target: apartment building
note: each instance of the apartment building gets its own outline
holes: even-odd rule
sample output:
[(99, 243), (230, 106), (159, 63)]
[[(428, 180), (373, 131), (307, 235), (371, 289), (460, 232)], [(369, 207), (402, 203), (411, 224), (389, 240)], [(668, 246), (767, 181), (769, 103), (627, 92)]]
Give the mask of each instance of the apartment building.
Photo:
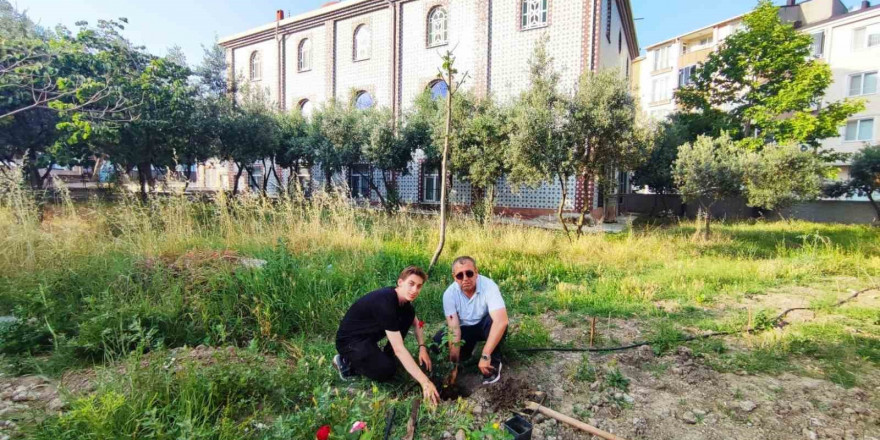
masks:
[[(300, 107), (306, 114), (329, 99), (352, 100), (359, 107), (385, 106), (398, 115), (412, 104), (414, 98), (427, 89), (437, 98), (445, 97), (448, 85), (436, 79), (442, 53), (453, 49), (458, 70), (469, 75), (463, 87), (483, 96), (491, 95), (502, 103), (515, 97), (529, 85), (528, 60), (538, 39), (547, 34), (548, 50), (561, 77), (560, 87), (571, 92), (584, 70), (618, 69), (623, 76), (631, 73), (631, 63), (639, 53), (629, 0), (351, 0), (331, 3), (319, 9), (288, 18), (279, 10), (275, 22), (222, 39), (220, 43), (226, 50), (229, 75), (265, 90), (282, 111)], [(536, 189), (512, 188), (502, 179), (496, 191), (498, 208), (523, 213), (549, 213), (557, 207), (562, 193), (558, 183), (549, 182)], [(426, 167), (418, 156), (405, 175), (392, 176), (402, 199), (413, 204), (434, 204), (439, 202), (439, 172)], [(333, 178), (348, 182), (353, 197), (377, 201), (364, 182), (380, 173), (365, 163)], [(592, 183), (572, 179), (575, 196), (566, 209), (579, 210), (586, 204), (596, 207), (597, 199)], [(451, 203), (466, 205), (472, 203), (469, 185), (454, 181)], [(311, 173), (313, 187), (321, 184), (321, 173)]]
[[(880, 143), (880, 99), (877, 95), (877, 76), (880, 69), (880, 5), (873, 5), (868, 1), (862, 1), (849, 10), (840, 0), (806, 0), (799, 3), (789, 0), (779, 11), (780, 17), (813, 38), (813, 56), (826, 62), (832, 70), (833, 82), (826, 92), (825, 102), (838, 101), (847, 97), (865, 99), (866, 110), (853, 116), (841, 130), (839, 137), (826, 139), (823, 143), (824, 147), (847, 153), (855, 152), (863, 145)], [(677, 37), (648, 46), (646, 55), (635, 61), (634, 71), (638, 73), (638, 95), (643, 110), (654, 119), (662, 119), (678, 108), (674, 98), (674, 90), (690, 83), (693, 71), (723, 40), (741, 27), (742, 16), (736, 16)], [(843, 173), (846, 174), (846, 163), (840, 163)]]

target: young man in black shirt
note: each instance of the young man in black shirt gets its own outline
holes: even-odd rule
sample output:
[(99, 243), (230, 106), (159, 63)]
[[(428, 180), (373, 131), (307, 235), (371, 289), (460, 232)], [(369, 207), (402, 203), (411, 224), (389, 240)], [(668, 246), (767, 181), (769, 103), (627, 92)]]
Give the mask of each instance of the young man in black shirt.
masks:
[[(398, 278), (396, 287), (387, 287), (371, 292), (357, 300), (348, 310), (339, 326), (336, 338), (336, 347), (339, 354), (334, 357), (333, 362), (343, 379), (347, 379), (356, 374), (361, 374), (373, 380), (384, 381), (388, 380), (396, 373), (397, 365), (396, 358), (413, 378), (421, 384), (425, 400), (436, 404), (439, 400), (439, 395), (434, 385), (417, 364), (402, 342), (412, 326), (419, 345), (419, 363), (424, 364), (427, 369), (431, 371), (431, 360), (426, 347), (424, 334), (418, 323), (412, 302), (418, 297), (427, 277), (423, 270), (412, 265), (403, 270)], [(388, 342), (383, 349), (378, 348), (378, 343), (387, 336)]]

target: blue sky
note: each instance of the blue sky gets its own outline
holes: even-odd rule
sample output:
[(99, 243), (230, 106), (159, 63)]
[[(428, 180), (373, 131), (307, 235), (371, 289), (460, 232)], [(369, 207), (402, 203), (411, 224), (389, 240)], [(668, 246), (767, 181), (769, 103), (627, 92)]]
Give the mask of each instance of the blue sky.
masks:
[[(27, 10), (32, 19), (47, 27), (60, 23), (73, 29), (75, 21), (84, 20), (93, 25), (98, 19), (125, 17), (130, 21), (125, 34), (134, 43), (146, 46), (149, 51), (158, 55), (164, 55), (169, 47), (178, 45), (182, 47), (190, 64), (197, 64), (202, 58), (201, 44), (208, 45), (214, 41), (215, 35), (224, 36), (236, 33), (274, 21), (276, 9), (283, 9), (286, 13), (297, 14), (320, 7), (326, 0), (75, 0), (9, 0), (21, 10)], [(631, 0), (635, 18), (644, 18), (636, 21), (639, 43), (643, 47), (750, 10), (758, 0)], [(851, 7), (857, 0), (844, 0)], [(774, 0), (778, 5), (784, 0)]]

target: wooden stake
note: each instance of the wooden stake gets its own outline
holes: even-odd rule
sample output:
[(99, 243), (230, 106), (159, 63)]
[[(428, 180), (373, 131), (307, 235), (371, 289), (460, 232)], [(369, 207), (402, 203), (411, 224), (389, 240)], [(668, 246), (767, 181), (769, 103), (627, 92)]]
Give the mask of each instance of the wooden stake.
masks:
[(596, 328), (596, 319), (594, 316), (591, 321), (590, 334), (590, 339), (589, 348), (593, 348), (594, 344), (594, 340)]
[(412, 403), (410, 418), (407, 424), (407, 430), (403, 440), (413, 440), (416, 432), (417, 425), (420, 406), (421, 402), (421, 398), (416, 398)]
[(527, 402), (526, 405), (529, 410), (540, 412), (546, 416), (567, 424), (571, 426), (606, 440), (625, 440), (611, 433), (606, 432), (568, 416), (557, 412), (533, 402)]

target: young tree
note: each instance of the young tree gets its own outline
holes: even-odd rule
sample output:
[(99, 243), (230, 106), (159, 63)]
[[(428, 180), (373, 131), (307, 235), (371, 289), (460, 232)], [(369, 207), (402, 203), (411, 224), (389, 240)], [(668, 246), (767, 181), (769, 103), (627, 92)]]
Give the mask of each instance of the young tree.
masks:
[(408, 166), (416, 149), (421, 146), (420, 141), (424, 137), (413, 131), (417, 126), (406, 127), (396, 123), (390, 111), (386, 109), (371, 110), (367, 113), (368, 141), (362, 148), (362, 159), (381, 171), (383, 187), (387, 190), (384, 197), (372, 177), (372, 172), (369, 182), (371, 188), (377, 195), (386, 211), (391, 212), (399, 207), (400, 199), (395, 186), (389, 179), (389, 173), (399, 173), (404, 174), (408, 172)]
[(745, 194), (749, 205), (769, 210), (779, 210), (789, 207), (795, 203), (816, 199), (820, 195), (822, 176), (828, 169), (814, 153), (802, 151), (797, 145), (773, 145), (764, 146), (760, 152), (753, 151), (745, 153), (743, 160), (744, 182)]
[(557, 209), (557, 216), (567, 236), (569, 231), (563, 217), (563, 212), (568, 195), (567, 181), (576, 172), (573, 141), (566, 129), (567, 102), (558, 90), (559, 75), (552, 67), (553, 60), (546, 51), (546, 37), (536, 45), (529, 62), (530, 74), (529, 88), (522, 93), (511, 109), (509, 127), (509, 152), (507, 158), (510, 171), (507, 177), (511, 185), (522, 185), (537, 186), (544, 182), (558, 180), (563, 194)]
[[(641, 164), (650, 153), (651, 143), (648, 128), (637, 122), (637, 106), (626, 81), (615, 71), (611, 70), (598, 73), (588, 72), (581, 76), (576, 94), (570, 105), (569, 122), (568, 127), (569, 135), (576, 143), (575, 157), (579, 173), (588, 182), (594, 179), (604, 188), (605, 197), (614, 192), (617, 182), (614, 176), (614, 170), (629, 171)], [(585, 203), (578, 222), (577, 235), (581, 235), (591, 204)]]
[(226, 57), (223, 48), (215, 43), (210, 46), (202, 46), (204, 54), (201, 64), (196, 67), (195, 73), (204, 92), (210, 95), (217, 96), (225, 96), (227, 93), (227, 68)]
[(674, 163), (678, 155), (679, 146), (692, 141), (688, 136), (687, 129), (679, 120), (676, 114), (662, 122), (655, 128), (654, 145), (649, 158), (639, 166), (635, 168), (632, 181), (634, 185), (649, 188), (654, 194), (654, 202), (651, 213), (653, 216), (659, 202), (665, 194), (674, 193), (676, 189), (672, 171)]
[(721, 198), (739, 196), (742, 192), (743, 173), (742, 166), (741, 153), (727, 133), (718, 138), (699, 136), (695, 142), (686, 144), (680, 147), (673, 172), (676, 184), (685, 202), (699, 202), (705, 220), (704, 237), (708, 238), (710, 234), (711, 208)]
[(228, 103), (220, 119), (220, 127), (218, 131), (219, 143), (218, 153), (220, 157), (236, 164), (238, 168), (233, 187), (233, 195), (237, 195), (239, 190), (239, 180), (244, 171), (247, 171), (252, 184), (256, 186), (262, 186), (257, 182), (253, 180), (253, 164), (270, 156), (277, 150), (279, 142), (279, 129), (271, 107), (262, 94), (246, 89), (241, 94), (241, 102), (238, 106)]
[(442, 152), (440, 157), (441, 167), (440, 224), (440, 236), (437, 247), (429, 265), (429, 272), (431, 272), (444, 248), (446, 235), (448, 198), (447, 191), (449, 176), (448, 162), (450, 147), (450, 141), (452, 137), (453, 109), (454, 97), (467, 76), (466, 73), (458, 83), (455, 78), (459, 71), (454, 67), (455, 58), (450, 50), (443, 56), (443, 61), (439, 77), (448, 84), (448, 89), (446, 99), (446, 110), (443, 146)]
[(698, 66), (692, 84), (679, 88), (675, 97), (685, 110), (695, 112), (710, 121), (713, 127), (729, 131), (731, 137), (750, 149), (760, 149), (769, 138), (781, 144), (808, 145), (818, 149), (821, 139), (837, 136), (839, 128), (849, 116), (863, 109), (863, 102), (847, 99), (837, 102), (823, 103), (824, 94), (832, 80), (830, 68), (823, 61), (811, 58), (811, 38), (780, 20), (777, 8), (768, 0), (761, 0), (756, 8), (743, 18), (744, 30), (727, 37), (705, 62)]
[(849, 179), (831, 184), (825, 193), (831, 197), (850, 196), (856, 195), (867, 197), (875, 211), (874, 226), (880, 226), (880, 201), (876, 198), (880, 190), (880, 145), (865, 147), (854, 155), (850, 166)]
[[(315, 154), (309, 131), (309, 123), (298, 108), (288, 113), (281, 113), (277, 114), (279, 133), (279, 139), (278, 150), (276, 154), (276, 163), (283, 169), (289, 170), (288, 191), (291, 183), (299, 186), (298, 173), (301, 167), (310, 168), (314, 162)], [(275, 177), (281, 182), (280, 176)], [(303, 192), (303, 187), (298, 189)]]
[(315, 150), (315, 159), (320, 166), (324, 175), (326, 191), (330, 191), (332, 186), (332, 176), (357, 163), (361, 157), (361, 148), (367, 141), (367, 132), (363, 112), (355, 108), (352, 102), (345, 104), (332, 100), (311, 115), (311, 122), (313, 126), (311, 133)]

